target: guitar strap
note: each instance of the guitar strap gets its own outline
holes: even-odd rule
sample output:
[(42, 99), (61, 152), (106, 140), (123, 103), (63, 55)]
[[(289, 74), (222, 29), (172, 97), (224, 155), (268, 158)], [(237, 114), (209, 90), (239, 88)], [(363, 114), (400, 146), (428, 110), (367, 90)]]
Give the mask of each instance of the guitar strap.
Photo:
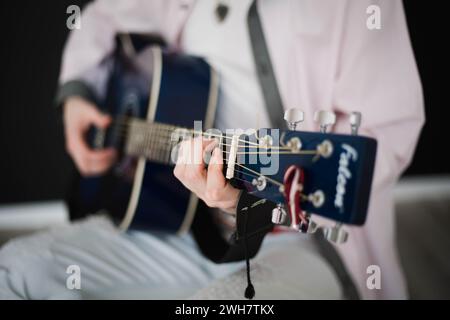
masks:
[(272, 127), (281, 129), (285, 127), (284, 114), (284, 110), (277, 83), (265, 39), (260, 18), (257, 9), (257, 1), (254, 0), (250, 6), (247, 18), (248, 29), (257, 73), (266, 108), (272, 123)]
[(240, 261), (247, 257), (251, 258), (255, 256), (259, 250), (265, 235), (273, 229), (273, 225), (271, 221), (272, 210), (276, 205), (269, 201), (264, 201), (242, 190), (238, 203), (236, 217), (236, 229), (230, 240), (226, 240), (221, 234), (220, 228), (214, 220), (212, 212), (203, 201), (199, 201), (197, 209), (192, 226), (192, 232), (201, 252), (211, 260), (217, 263), (222, 263)]

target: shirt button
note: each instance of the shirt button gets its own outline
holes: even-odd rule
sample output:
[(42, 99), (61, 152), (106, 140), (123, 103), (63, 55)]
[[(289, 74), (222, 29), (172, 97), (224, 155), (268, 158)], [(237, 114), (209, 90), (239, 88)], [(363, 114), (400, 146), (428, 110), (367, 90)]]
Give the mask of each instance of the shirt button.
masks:
[(185, 1), (180, 1), (180, 9), (184, 10), (188, 10), (190, 6), (190, 3), (188, 1), (184, 0)]

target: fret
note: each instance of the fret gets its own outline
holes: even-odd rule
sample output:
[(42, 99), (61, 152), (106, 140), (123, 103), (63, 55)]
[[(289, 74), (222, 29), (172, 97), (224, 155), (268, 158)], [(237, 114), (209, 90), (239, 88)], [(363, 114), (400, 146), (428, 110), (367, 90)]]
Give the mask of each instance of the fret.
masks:
[[(164, 153), (166, 149), (170, 144), (170, 135), (169, 133), (169, 138), (162, 142), (164, 140), (157, 140), (157, 146), (158, 144), (157, 151), (158, 159), (160, 162), (165, 163), (164, 158)], [(163, 134), (158, 134), (158, 136), (165, 135)], [(162, 130), (160, 129), (159, 129), (160, 131)]]
[(145, 150), (147, 157), (151, 159), (152, 160), (156, 161), (155, 155), (156, 151), (155, 140), (154, 134), (156, 125), (149, 127), (149, 129), (146, 133), (147, 139), (148, 139), (148, 143)]
[(166, 164), (172, 164), (171, 157), (173, 146), (179, 141), (172, 141), (172, 133), (176, 130), (187, 130), (187, 129), (171, 125), (159, 123), (150, 123), (143, 120), (135, 119), (129, 119), (128, 122), (129, 130), (128, 130), (125, 142), (125, 153), (132, 156), (143, 156), (149, 160)]
[[(128, 155), (138, 157), (142, 156), (149, 160), (159, 163), (171, 165), (175, 164), (172, 160), (172, 151), (176, 144), (185, 139), (197, 137), (204, 133), (194, 133), (189, 129), (161, 123), (152, 123), (142, 120), (133, 118), (127, 120), (129, 128), (125, 140), (125, 153)], [(219, 141), (220, 146), (225, 153), (224, 156), (224, 163), (228, 163), (227, 155), (230, 151), (222, 137)]]

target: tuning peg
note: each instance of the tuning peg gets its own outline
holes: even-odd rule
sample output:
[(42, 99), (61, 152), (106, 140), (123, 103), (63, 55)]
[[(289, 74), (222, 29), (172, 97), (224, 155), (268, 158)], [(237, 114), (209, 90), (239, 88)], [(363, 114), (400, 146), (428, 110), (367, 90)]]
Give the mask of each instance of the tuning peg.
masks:
[(316, 232), (319, 228), (319, 226), (315, 221), (311, 220), (310, 219), (308, 226), (307, 232), (308, 234), (312, 234)]
[(324, 235), (327, 240), (336, 244), (341, 244), (346, 242), (348, 238), (348, 232), (342, 228), (342, 224), (338, 223), (333, 227), (324, 228)]
[(305, 212), (305, 216), (307, 220), (307, 223), (305, 224), (301, 223), (300, 225), (300, 229), (299, 231), (303, 233), (313, 234), (314, 233), (319, 229), (319, 225), (313, 220), (310, 213), (309, 212)]
[(334, 112), (323, 110), (319, 110), (321, 111), (316, 111), (314, 115), (314, 121), (318, 123), (320, 127), (320, 131), (325, 134), (328, 128), (328, 127), (334, 125), (336, 121), (336, 116)]
[(281, 204), (278, 204), (277, 207), (272, 210), (272, 223), (280, 225), (285, 223), (287, 219), (287, 214), (285, 210), (283, 208)]
[(284, 114), (284, 119), (287, 123), (289, 129), (294, 131), (299, 123), (303, 122), (304, 118), (304, 113), (300, 109), (292, 108), (291, 109), (287, 109)]
[(352, 135), (356, 135), (358, 134), (358, 130), (361, 123), (362, 114), (359, 112), (354, 111), (353, 113), (352, 111), (349, 117), (349, 121), (351, 126), (351, 133)]

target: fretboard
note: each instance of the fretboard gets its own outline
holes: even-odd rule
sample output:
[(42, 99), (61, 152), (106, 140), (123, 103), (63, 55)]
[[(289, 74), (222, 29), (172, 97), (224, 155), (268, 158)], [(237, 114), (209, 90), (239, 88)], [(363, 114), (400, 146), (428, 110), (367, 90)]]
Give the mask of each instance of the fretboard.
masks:
[(142, 156), (152, 161), (165, 164), (173, 164), (171, 157), (173, 147), (180, 141), (177, 137), (182, 133), (188, 134), (188, 129), (161, 123), (150, 123), (146, 121), (138, 119), (128, 119), (128, 128), (125, 143), (125, 153), (132, 156), (142, 157)]
[[(175, 148), (179, 143), (185, 140), (201, 136), (205, 138), (215, 138), (219, 139), (219, 147), (223, 152), (223, 162), (227, 165), (229, 170), (234, 170), (234, 162), (236, 162), (236, 154), (240, 147), (236, 136), (224, 135), (217, 132), (205, 132), (162, 123), (150, 122), (135, 118), (127, 118), (125, 127), (127, 127), (124, 144), (124, 150), (127, 155), (138, 157), (144, 157), (148, 160), (159, 163), (170, 165), (175, 165), (178, 148)], [(233, 143), (236, 147), (233, 153)], [(245, 163), (241, 156), (241, 163)], [(212, 154), (207, 154), (204, 156), (208, 157)]]

